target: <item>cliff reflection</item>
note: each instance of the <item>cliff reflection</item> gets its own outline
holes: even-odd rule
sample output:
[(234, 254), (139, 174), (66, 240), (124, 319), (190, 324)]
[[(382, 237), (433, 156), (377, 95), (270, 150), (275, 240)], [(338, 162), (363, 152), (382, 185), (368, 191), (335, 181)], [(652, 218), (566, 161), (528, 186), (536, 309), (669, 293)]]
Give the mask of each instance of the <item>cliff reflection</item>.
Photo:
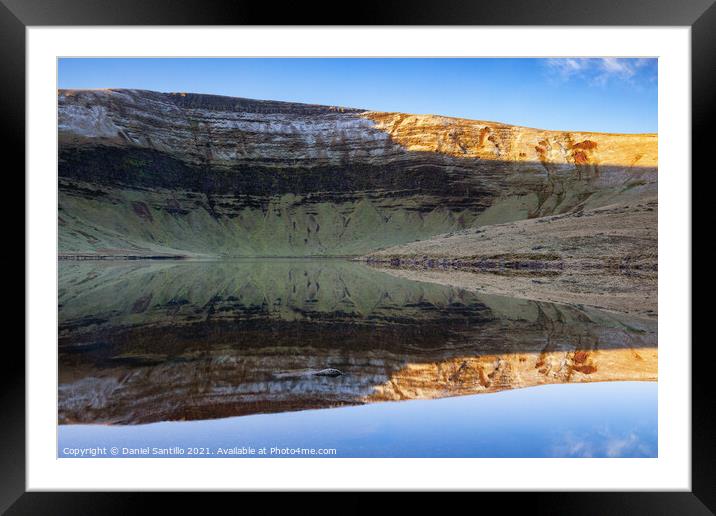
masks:
[[(390, 276), (359, 263), (339, 260), (271, 260), (220, 262), (59, 262), (59, 422), (132, 424), (167, 420), (200, 419), (418, 398), (432, 398), (488, 392), (552, 383), (657, 379), (656, 321), (627, 318), (597, 310), (486, 295)], [(325, 369), (337, 369), (341, 375), (325, 374)]]

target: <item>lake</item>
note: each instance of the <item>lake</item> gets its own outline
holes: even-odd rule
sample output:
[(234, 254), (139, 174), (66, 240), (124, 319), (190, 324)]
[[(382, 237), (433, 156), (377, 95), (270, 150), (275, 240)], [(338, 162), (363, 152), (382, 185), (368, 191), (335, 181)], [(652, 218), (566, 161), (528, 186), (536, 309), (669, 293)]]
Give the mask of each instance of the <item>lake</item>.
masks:
[[(422, 457), (657, 456), (657, 322), (593, 309), (497, 296), (400, 278), (355, 261), (332, 259), (247, 259), (228, 261), (59, 261), (59, 388), (58, 392), (59, 456), (77, 456), (85, 448), (117, 448), (125, 456), (186, 456), (191, 449), (213, 456), (319, 456), (317, 449), (338, 457)], [(259, 455), (261, 448), (278, 450), (273, 454)]]

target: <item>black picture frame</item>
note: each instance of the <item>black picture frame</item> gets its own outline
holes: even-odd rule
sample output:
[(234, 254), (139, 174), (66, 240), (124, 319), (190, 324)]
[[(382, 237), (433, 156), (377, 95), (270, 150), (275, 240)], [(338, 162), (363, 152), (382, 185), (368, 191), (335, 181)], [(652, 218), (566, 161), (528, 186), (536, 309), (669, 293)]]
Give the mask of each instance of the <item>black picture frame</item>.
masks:
[[(13, 213), (24, 213), (25, 86), (25, 31), (28, 26), (99, 25), (394, 25), (516, 25), (691, 26), (692, 53), (692, 168), (709, 174), (706, 161), (712, 148), (709, 129), (714, 117), (716, 82), (716, 0), (599, 0), (505, 0), (488, 2), (451, 0), (432, 2), (421, 0), (385, 2), (364, 1), (352, 6), (346, 18), (329, 9), (312, 10), (303, 3), (283, 6), (239, 0), (0, 0), (1, 112), (2, 147), (6, 152), (4, 182), (6, 194), (24, 205), (13, 207)], [(509, 496), (511, 508), (524, 504), (532, 514), (712, 514), (716, 509), (715, 432), (712, 415), (714, 406), (709, 380), (711, 372), (710, 341), (704, 340), (692, 346), (692, 492), (479, 494), (482, 503)], [(9, 514), (105, 514), (134, 512), (147, 504), (147, 498), (159, 498), (166, 512), (175, 504), (186, 510), (195, 502), (180, 494), (60, 493), (25, 492), (25, 354), (14, 339), (6, 338), (4, 369), (1, 379), (2, 419), (0, 426), (0, 510)], [(2, 254), (6, 270), (16, 271), (25, 261), (25, 228), (15, 215), (6, 232), (16, 242), (22, 242), (22, 263), (15, 252)], [(19, 274), (13, 274), (15, 296), (6, 291), (12, 307), (4, 312), (9, 315), (25, 309), (25, 292)], [(354, 510), (371, 510), (371, 503), (360, 500), (343, 504)], [(704, 192), (697, 193), (692, 205), (708, 203)], [(16, 164), (8, 167), (11, 150)], [(248, 500), (241, 503), (262, 503), (260, 499)]]

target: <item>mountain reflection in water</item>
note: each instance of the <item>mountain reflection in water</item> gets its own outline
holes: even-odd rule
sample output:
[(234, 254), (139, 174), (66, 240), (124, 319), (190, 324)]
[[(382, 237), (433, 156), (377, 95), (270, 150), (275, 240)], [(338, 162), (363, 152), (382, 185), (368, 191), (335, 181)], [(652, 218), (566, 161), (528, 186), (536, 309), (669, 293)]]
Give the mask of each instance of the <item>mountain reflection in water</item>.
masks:
[[(195, 420), (396, 400), (440, 398), (550, 384), (629, 380), (657, 380), (657, 323), (591, 309), (473, 293), (456, 288), (398, 278), (349, 260), (269, 260), (220, 262), (59, 262), (59, 423), (91, 423), (132, 424), (176, 420)], [(342, 376), (317, 376), (314, 372), (329, 368), (339, 369)]]

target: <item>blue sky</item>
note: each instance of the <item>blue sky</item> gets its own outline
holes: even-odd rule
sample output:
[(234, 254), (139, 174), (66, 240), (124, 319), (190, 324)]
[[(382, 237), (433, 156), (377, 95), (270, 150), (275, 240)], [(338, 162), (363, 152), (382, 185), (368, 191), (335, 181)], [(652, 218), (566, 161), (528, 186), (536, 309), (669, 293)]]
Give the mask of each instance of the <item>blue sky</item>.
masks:
[(549, 129), (636, 133), (657, 131), (657, 59), (577, 58), (543, 59), (441, 59), (350, 59), (190, 58), (64, 58), (59, 60), (59, 88), (133, 88), (169, 92), (191, 92), (355, 107), (383, 111), (438, 114)]

